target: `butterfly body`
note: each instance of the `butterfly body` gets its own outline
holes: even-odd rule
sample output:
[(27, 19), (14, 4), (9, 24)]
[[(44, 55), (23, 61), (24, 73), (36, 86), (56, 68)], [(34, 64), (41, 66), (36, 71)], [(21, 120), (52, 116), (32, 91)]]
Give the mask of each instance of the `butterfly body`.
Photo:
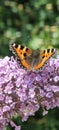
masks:
[(10, 48), (12, 51), (13, 52), (16, 54), (21, 63), (26, 69), (31, 70), (35, 70), (33, 71), (40, 69), (49, 58), (55, 53), (55, 49), (49, 49), (41, 51), (39, 49), (33, 50), (25, 46), (25, 47), (21, 45), (18, 45), (14, 43), (12, 44), (10, 44)]

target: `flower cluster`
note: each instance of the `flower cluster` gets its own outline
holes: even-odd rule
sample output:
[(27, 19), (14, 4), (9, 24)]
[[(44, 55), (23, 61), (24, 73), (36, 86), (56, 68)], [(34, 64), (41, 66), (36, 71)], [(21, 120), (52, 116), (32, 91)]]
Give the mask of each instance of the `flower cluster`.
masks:
[(0, 130), (2, 130), (2, 128), (7, 126), (9, 121), (13, 128), (14, 126), (15, 128), (15, 130), (20, 130), (20, 126), (16, 126), (16, 123), (15, 125), (13, 121), (12, 123), (12, 117), (16, 114), (17, 114), (22, 117), (22, 121), (26, 121), (27, 120), (29, 116), (34, 115), (36, 111), (38, 111), (40, 108), (41, 107), (43, 111), (42, 115), (43, 114), (44, 115), (48, 113), (49, 109), (53, 109), (55, 107), (59, 107), (59, 56), (56, 57), (58, 58), (50, 58), (50, 59), (47, 63), (47, 64), (42, 67), (44, 68), (37, 70), (39, 71), (34, 72), (32, 71), (28, 71), (24, 69), (22, 69), (15, 59), (13, 57), (9, 58), (10, 57), (5, 57), (4, 59), (0, 59)]

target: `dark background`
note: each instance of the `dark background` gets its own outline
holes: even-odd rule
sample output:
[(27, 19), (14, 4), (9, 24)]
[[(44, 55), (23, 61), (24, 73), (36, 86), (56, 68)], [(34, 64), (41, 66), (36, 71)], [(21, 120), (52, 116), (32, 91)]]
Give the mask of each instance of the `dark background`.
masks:
[[(0, 57), (3, 57), (12, 55), (12, 54), (9, 50), (9, 43), (13, 41), (14, 42), (19, 43), (17, 44), (22, 44), (32, 48), (33, 49), (39, 48), (40, 49), (45, 49), (50, 47), (59, 48), (59, 0), (23, 0), (1, 0), (0, 3)], [(59, 130), (59, 110), (57, 107), (56, 109), (50, 110), (48, 115), (44, 116), (43, 118), (42, 113), (43, 112), (39, 111), (37, 112), (34, 117), (30, 117), (27, 122), (22, 123), (20, 117), (13, 119), (18, 125), (21, 124), (22, 128), (22, 130), (33, 130), (31, 129), (38, 130)], [(9, 125), (7, 129), (10, 130), (12, 130), (11, 126)], [(58, 51), (59, 53), (59, 50)]]

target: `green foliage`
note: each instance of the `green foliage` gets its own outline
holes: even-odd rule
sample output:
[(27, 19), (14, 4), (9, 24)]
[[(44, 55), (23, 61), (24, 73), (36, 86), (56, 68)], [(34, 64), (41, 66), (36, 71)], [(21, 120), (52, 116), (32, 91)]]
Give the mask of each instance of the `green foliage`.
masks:
[[(14, 41), (18, 43), (26, 45), (34, 49), (38, 48), (42, 49), (40, 48), (54, 47), (59, 48), (59, 0), (24, 0), (1, 0), (0, 3), (0, 56), (10, 55), (9, 48), (9, 42)], [(22, 123), (19, 119), (15, 122), (22, 125), (22, 130), (26, 129), (27, 130), (33, 130), (31, 129), (38, 130), (55, 130), (59, 130), (59, 118), (58, 113), (59, 115), (59, 111), (57, 108), (56, 110), (52, 110), (48, 115), (43, 118), (42, 116), (41, 120), (39, 115), (39, 119), (37, 119), (37, 115), (34, 117), (29, 118), (28, 122)], [(9, 130), (13, 129), (9, 126), (8, 129)]]
[(9, 42), (14, 41), (21, 44), (26, 44), (26, 45), (35, 49), (38, 48), (44, 48), (53, 46), (55, 47), (59, 47), (59, 30), (58, 26), (59, 22), (59, 1), (47, 0), (33, 0), (35, 1), (29, 0), (3, 0), (1, 1), (0, 2), (0, 49), (0, 55), (2, 56), (9, 55), (8, 46), (9, 46)]
[[(22, 123), (21, 120), (21, 118), (20, 117), (14, 118), (13, 119), (13, 120), (18, 126), (20, 123), (22, 130), (26, 129), (24, 130), (44, 130), (42, 129), (47, 130), (59, 130), (59, 117), (58, 112), (59, 114), (59, 109), (57, 108), (53, 110), (52, 110), (48, 113), (49, 114), (43, 117), (44, 116), (42, 116), (40, 111), (36, 112), (35, 116), (34, 117), (30, 117), (27, 121)], [(7, 128), (7, 130), (13, 130), (15, 129), (11, 127), (10, 124), (9, 124)]]

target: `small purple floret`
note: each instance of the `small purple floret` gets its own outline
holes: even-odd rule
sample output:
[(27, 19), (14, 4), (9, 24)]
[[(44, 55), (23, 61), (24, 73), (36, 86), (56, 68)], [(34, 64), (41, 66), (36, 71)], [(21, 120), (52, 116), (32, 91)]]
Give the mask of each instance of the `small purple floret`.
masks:
[(35, 115), (35, 112), (39, 110), (41, 106), (43, 112), (42, 114), (44, 115), (48, 113), (49, 109), (52, 109), (56, 107), (59, 107), (59, 58), (57, 55), (57, 58), (50, 58), (50, 59), (47, 63), (47, 64), (42, 67), (44, 68), (37, 70), (39, 71), (34, 72), (32, 71), (28, 71), (24, 69), (22, 69), (15, 59), (13, 57), (9, 58), (10, 57), (5, 57), (4, 59), (0, 59), (0, 129), (2, 130), (4, 126), (5, 128), (10, 121), (10, 123), (12, 126), (13, 127), (15, 127), (15, 130), (20, 130), (21, 127), (16, 125), (11, 119), (11, 117), (15, 116), (15, 114), (16, 114), (22, 117), (22, 121), (26, 121), (31, 115)]

